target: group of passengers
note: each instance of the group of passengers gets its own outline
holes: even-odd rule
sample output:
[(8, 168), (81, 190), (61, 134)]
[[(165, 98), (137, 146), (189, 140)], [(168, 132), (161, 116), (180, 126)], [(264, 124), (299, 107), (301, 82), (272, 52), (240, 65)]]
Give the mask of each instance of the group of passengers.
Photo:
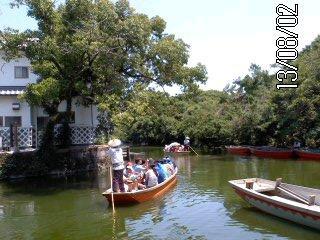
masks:
[(168, 145), (165, 145), (164, 151), (167, 152), (180, 152), (189, 151), (190, 149), (190, 139), (189, 137), (185, 137), (184, 143), (183, 145), (176, 142), (174, 142)]
[(110, 148), (108, 149), (107, 154), (111, 158), (113, 171), (113, 179), (112, 184), (114, 192), (128, 192), (134, 191), (140, 189), (144, 189), (153, 187), (163, 182), (171, 176), (174, 172), (175, 166), (171, 159), (167, 157), (158, 161), (155, 161), (151, 158), (146, 160), (140, 159), (135, 160), (135, 163), (129, 162), (125, 163), (123, 159), (122, 150), (120, 146), (121, 145), (121, 141), (117, 139), (112, 139), (114, 140), (110, 140), (108, 144)]

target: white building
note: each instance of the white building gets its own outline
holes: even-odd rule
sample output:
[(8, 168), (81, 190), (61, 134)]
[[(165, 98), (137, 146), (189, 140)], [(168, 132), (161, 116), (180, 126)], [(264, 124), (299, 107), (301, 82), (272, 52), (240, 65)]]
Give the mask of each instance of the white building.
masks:
[[(43, 128), (48, 120), (48, 116), (41, 107), (31, 106), (27, 103), (18, 99), (19, 94), (23, 93), (28, 84), (37, 82), (38, 76), (33, 73), (30, 62), (27, 58), (21, 58), (6, 62), (3, 60), (3, 56), (0, 52), (0, 137), (5, 138), (4, 132), (7, 131), (11, 124), (15, 123), (22, 128), (28, 128), (32, 127), (36, 131)], [(98, 112), (96, 106), (86, 107), (79, 105), (75, 98), (72, 105), (73, 116), (73, 120), (70, 126), (78, 129), (82, 128), (85, 129), (97, 127), (98, 122), (97, 118)], [(65, 111), (65, 102), (62, 102), (59, 107), (59, 111)], [(75, 143), (82, 144), (76, 141)]]

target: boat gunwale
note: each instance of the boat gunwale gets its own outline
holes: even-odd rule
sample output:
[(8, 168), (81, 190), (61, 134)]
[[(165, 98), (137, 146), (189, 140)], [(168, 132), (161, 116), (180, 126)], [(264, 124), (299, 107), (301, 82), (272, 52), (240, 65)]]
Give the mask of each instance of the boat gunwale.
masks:
[(300, 150), (296, 149), (295, 151), (294, 149), (294, 152), (299, 154), (300, 153), (309, 154), (316, 155), (320, 156), (320, 152), (313, 152), (309, 150)]
[(274, 149), (264, 149), (254, 148), (250, 148), (250, 152), (251, 150), (254, 154), (254, 152), (263, 153), (261, 152), (270, 153), (293, 153), (294, 150), (290, 149), (280, 149), (282, 148)]
[(228, 149), (230, 148), (239, 149), (249, 149), (253, 147), (254, 146), (248, 145), (229, 145), (227, 146), (224, 147)]

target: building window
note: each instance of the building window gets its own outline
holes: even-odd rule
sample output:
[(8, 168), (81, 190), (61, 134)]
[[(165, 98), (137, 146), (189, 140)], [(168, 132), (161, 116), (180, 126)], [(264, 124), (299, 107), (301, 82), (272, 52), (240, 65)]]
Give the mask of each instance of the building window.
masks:
[(3, 127), (3, 116), (0, 116), (0, 127)]
[(44, 129), (46, 126), (49, 120), (49, 117), (37, 117), (37, 128), (40, 130)]
[(5, 119), (5, 127), (10, 127), (12, 125), (17, 125), (18, 127), (22, 127), (21, 126), (22, 119), (21, 116), (6, 116)]
[(29, 78), (29, 68), (25, 66), (15, 66), (14, 68), (14, 72), (15, 78)]

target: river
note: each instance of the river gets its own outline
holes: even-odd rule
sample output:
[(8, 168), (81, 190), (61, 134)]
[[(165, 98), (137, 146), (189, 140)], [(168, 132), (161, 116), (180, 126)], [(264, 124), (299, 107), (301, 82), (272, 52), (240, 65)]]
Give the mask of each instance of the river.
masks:
[[(82, 176), (59, 178), (42, 178), (4, 182), (0, 182), (0, 239), (306, 239), (317, 239), (320, 235), (318, 231), (277, 218), (254, 209), (235, 194), (229, 184), (227, 180), (250, 177), (260, 177), (270, 179), (282, 177), (285, 182), (316, 188), (320, 188), (320, 162), (309, 161), (287, 160), (260, 159), (253, 157), (242, 157), (230, 155), (200, 155), (199, 157), (193, 156), (179, 157), (176, 161), (179, 168), (177, 185), (164, 196), (158, 199), (137, 205), (122, 207), (117, 207), (114, 217), (111, 209), (101, 193), (109, 186), (108, 177), (100, 174), (91, 173)], [(146, 148), (138, 150), (146, 151), (147, 155), (155, 159), (161, 155), (161, 150), (156, 148)]]

